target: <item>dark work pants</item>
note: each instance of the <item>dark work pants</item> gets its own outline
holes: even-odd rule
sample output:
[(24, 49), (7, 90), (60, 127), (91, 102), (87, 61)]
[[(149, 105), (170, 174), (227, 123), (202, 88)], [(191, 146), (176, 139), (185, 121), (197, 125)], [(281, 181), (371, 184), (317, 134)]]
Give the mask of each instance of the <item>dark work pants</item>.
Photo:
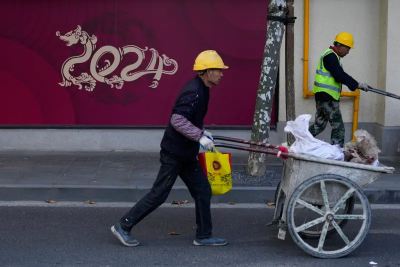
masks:
[(332, 129), (331, 136), (331, 140), (333, 145), (337, 144), (343, 147), (345, 134), (345, 129), (340, 108), (340, 103), (337, 101), (326, 101), (322, 102), (320, 101), (316, 101), (316, 108), (315, 123), (309, 127), (309, 131), (314, 137), (321, 133), (325, 128), (328, 122), (330, 122)]
[(207, 177), (197, 160), (189, 162), (181, 162), (161, 154), (160, 160), (161, 166), (156, 180), (150, 192), (145, 196), (124, 216), (120, 220), (121, 226), (126, 230), (130, 230), (148, 215), (165, 202), (178, 176), (183, 180), (195, 202), (196, 218), (197, 229), (196, 238), (206, 238), (212, 236), (212, 224), (210, 207), (211, 197), (211, 188)]

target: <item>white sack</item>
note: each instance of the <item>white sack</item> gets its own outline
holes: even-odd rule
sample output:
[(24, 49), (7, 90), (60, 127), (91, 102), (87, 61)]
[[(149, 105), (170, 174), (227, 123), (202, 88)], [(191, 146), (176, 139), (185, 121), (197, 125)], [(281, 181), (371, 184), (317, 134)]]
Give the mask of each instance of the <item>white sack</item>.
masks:
[(297, 117), (295, 121), (288, 121), (284, 131), (292, 133), (296, 140), (292, 145), (289, 150), (294, 153), (306, 155), (321, 158), (337, 160), (344, 161), (344, 154), (341, 149), (337, 145), (332, 145), (321, 140), (314, 138), (308, 129), (309, 127), (309, 122), (312, 116), (309, 114), (304, 114)]

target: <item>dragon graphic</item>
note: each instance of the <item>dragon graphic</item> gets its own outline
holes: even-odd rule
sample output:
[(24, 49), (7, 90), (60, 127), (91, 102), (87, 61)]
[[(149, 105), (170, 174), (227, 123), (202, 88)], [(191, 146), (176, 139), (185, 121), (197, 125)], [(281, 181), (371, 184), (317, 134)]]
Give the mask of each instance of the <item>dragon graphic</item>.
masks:
[[(95, 35), (90, 36), (87, 32), (83, 31), (78, 24), (78, 28), (63, 35), (58, 32), (55, 34), (62, 40), (66, 42), (68, 47), (80, 43), (84, 46), (84, 52), (79, 56), (74, 56), (67, 59), (63, 64), (61, 71), (63, 81), (60, 85), (66, 87), (73, 85), (77, 85), (79, 89), (82, 89), (82, 84), (87, 84), (84, 88), (88, 91), (92, 91), (96, 88), (96, 81), (108, 84), (111, 88), (122, 89), (124, 82), (130, 82), (135, 80), (146, 74), (154, 74), (153, 82), (149, 87), (153, 88), (157, 87), (161, 78), (162, 74), (172, 75), (176, 73), (178, 69), (178, 65), (176, 61), (167, 57), (166, 55), (159, 56), (158, 51), (152, 48), (145, 47), (144, 49), (138, 47), (134, 45), (128, 45), (118, 49), (110, 45), (104, 46), (99, 49), (92, 55), (96, 48), (97, 38)], [(124, 55), (129, 53), (135, 53), (138, 58), (136, 62), (123, 68), (119, 76), (114, 74), (110, 79), (105, 76), (112, 74), (117, 68), (123, 59)], [(80, 76), (75, 77), (70, 73), (74, 71), (74, 65), (87, 62), (92, 57), (90, 64), (90, 74), (83, 72)], [(145, 51), (152, 51), (152, 57), (147, 67), (143, 70), (134, 72), (142, 63), (145, 58)], [(112, 54), (114, 59), (112, 63), (108, 60), (104, 60), (104, 66), (100, 69), (100, 59), (108, 53)], [(170, 66), (174, 66), (173, 70), (167, 71), (163, 70), (164, 66)], [(157, 61), (158, 64), (156, 68)]]
[(68, 32), (64, 35), (60, 35), (60, 31), (55, 34), (63, 41), (67, 42), (67, 46), (71, 46), (77, 44), (79, 41), (84, 47), (84, 52), (79, 56), (75, 56), (71, 57), (64, 62), (62, 68), (61, 72), (63, 77), (63, 82), (58, 84), (62, 86), (67, 87), (73, 84), (79, 86), (79, 89), (82, 89), (82, 83), (88, 83), (84, 88), (88, 91), (93, 91), (96, 85), (96, 81), (94, 80), (92, 76), (86, 73), (82, 73), (80, 77), (74, 77), (70, 74), (74, 69), (75, 64), (83, 63), (89, 60), (95, 48), (95, 44), (97, 43), (97, 38), (94, 34), (91, 38), (88, 33), (84, 31), (82, 33), (81, 27), (79, 26), (73, 31)]

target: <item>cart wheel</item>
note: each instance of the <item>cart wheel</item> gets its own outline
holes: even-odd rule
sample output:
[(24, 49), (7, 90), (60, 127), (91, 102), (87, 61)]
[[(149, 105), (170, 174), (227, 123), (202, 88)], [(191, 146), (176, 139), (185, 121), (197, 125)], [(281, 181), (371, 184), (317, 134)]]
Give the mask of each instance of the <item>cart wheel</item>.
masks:
[[(361, 188), (354, 182), (344, 177), (337, 175), (325, 174), (316, 176), (306, 180), (295, 189), (291, 197), (288, 205), (286, 217), (288, 229), (294, 241), (299, 247), (312, 256), (320, 258), (338, 258), (346, 256), (357, 248), (365, 238), (369, 230), (371, 218), (371, 212), (369, 203)], [(302, 200), (303, 195), (306, 190), (313, 186), (319, 186), (321, 191), (321, 199), (323, 199), (325, 211)], [(353, 197), (353, 206), (355, 195), (360, 199), (362, 212), (360, 215), (338, 214), (339, 208)], [(298, 204), (312, 211), (317, 215), (317, 219), (307, 222), (303, 222), (299, 225), (296, 225), (296, 212)], [(319, 241), (314, 244), (309, 244), (304, 237), (304, 231), (321, 223), (324, 223), (319, 237)], [(339, 221), (344, 222), (350, 220), (362, 224), (354, 230), (355, 236), (352, 240), (348, 237), (354, 233), (346, 234), (342, 231)], [(334, 244), (328, 244), (326, 239), (330, 226), (339, 234), (340, 240), (335, 240)], [(335, 199), (335, 195), (327, 190), (328, 185), (333, 190), (337, 187), (344, 187), (348, 189), (339, 200)], [(331, 205), (332, 200), (337, 200)]]
[[(347, 199), (345, 203), (345, 208), (344, 206), (343, 212), (337, 212), (336, 214), (350, 215), (353, 212), (355, 203), (355, 198), (353, 194), (352, 196)], [(320, 238), (322, 231), (322, 227), (321, 229), (313, 230), (306, 230), (299, 232), (299, 235), (303, 238), (316, 239)], [(338, 233), (332, 224), (330, 224), (326, 236), (329, 237), (334, 235)], [(342, 220), (336, 220), (340, 228), (344, 228), (345, 226), (348, 222), (348, 220), (344, 219)], [(321, 210), (326, 211), (325, 207), (324, 207), (320, 205), (312, 205), (314, 206)], [(333, 208), (334, 205), (330, 205), (330, 208)], [(309, 209), (305, 207), (304, 209), (308, 209), (311, 212)]]
[[(299, 235), (303, 238), (316, 239), (320, 238), (322, 231), (322, 227), (321, 229), (311, 230), (306, 230), (299, 232)], [(340, 213), (345, 215), (352, 214), (353, 210), (354, 210), (355, 200), (354, 196), (352, 195), (351, 197), (347, 199), (345, 205), (344, 210)], [(329, 237), (338, 233), (337, 232), (333, 225), (330, 225), (328, 229), (327, 236), (328, 237)], [(338, 225), (342, 228), (347, 224), (348, 220), (337, 220)], [(274, 203), (277, 203), (277, 199), (278, 191), (280, 185), (280, 181), (279, 180), (275, 194)], [(312, 205), (320, 209), (324, 210), (324, 207), (320, 205)], [(306, 209), (311, 212), (314, 212), (306, 208), (305, 206), (304, 209)]]

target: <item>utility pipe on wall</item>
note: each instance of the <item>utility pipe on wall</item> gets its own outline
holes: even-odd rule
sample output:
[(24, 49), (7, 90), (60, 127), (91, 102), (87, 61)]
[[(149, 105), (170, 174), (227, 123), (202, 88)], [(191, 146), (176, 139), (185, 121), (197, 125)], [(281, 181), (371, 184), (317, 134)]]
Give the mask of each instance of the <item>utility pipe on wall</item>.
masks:
[(304, 0), (304, 32), (303, 39), (304, 37), (303, 44), (304, 42), (303, 59), (303, 98), (307, 99), (308, 97), (307, 93), (308, 91), (308, 67), (309, 47), (309, 0)]
[[(314, 96), (313, 92), (308, 90), (308, 72), (309, 66), (308, 68), (309, 52), (309, 0), (304, 0), (304, 30), (303, 41), (304, 45), (303, 58), (303, 98), (308, 99), (308, 96)], [(354, 133), (357, 129), (358, 125), (358, 111), (359, 107), (360, 93), (358, 89), (354, 92), (343, 92), (339, 95), (342, 97), (354, 97), (353, 120), (353, 124), (352, 141), (355, 142), (355, 138)]]

